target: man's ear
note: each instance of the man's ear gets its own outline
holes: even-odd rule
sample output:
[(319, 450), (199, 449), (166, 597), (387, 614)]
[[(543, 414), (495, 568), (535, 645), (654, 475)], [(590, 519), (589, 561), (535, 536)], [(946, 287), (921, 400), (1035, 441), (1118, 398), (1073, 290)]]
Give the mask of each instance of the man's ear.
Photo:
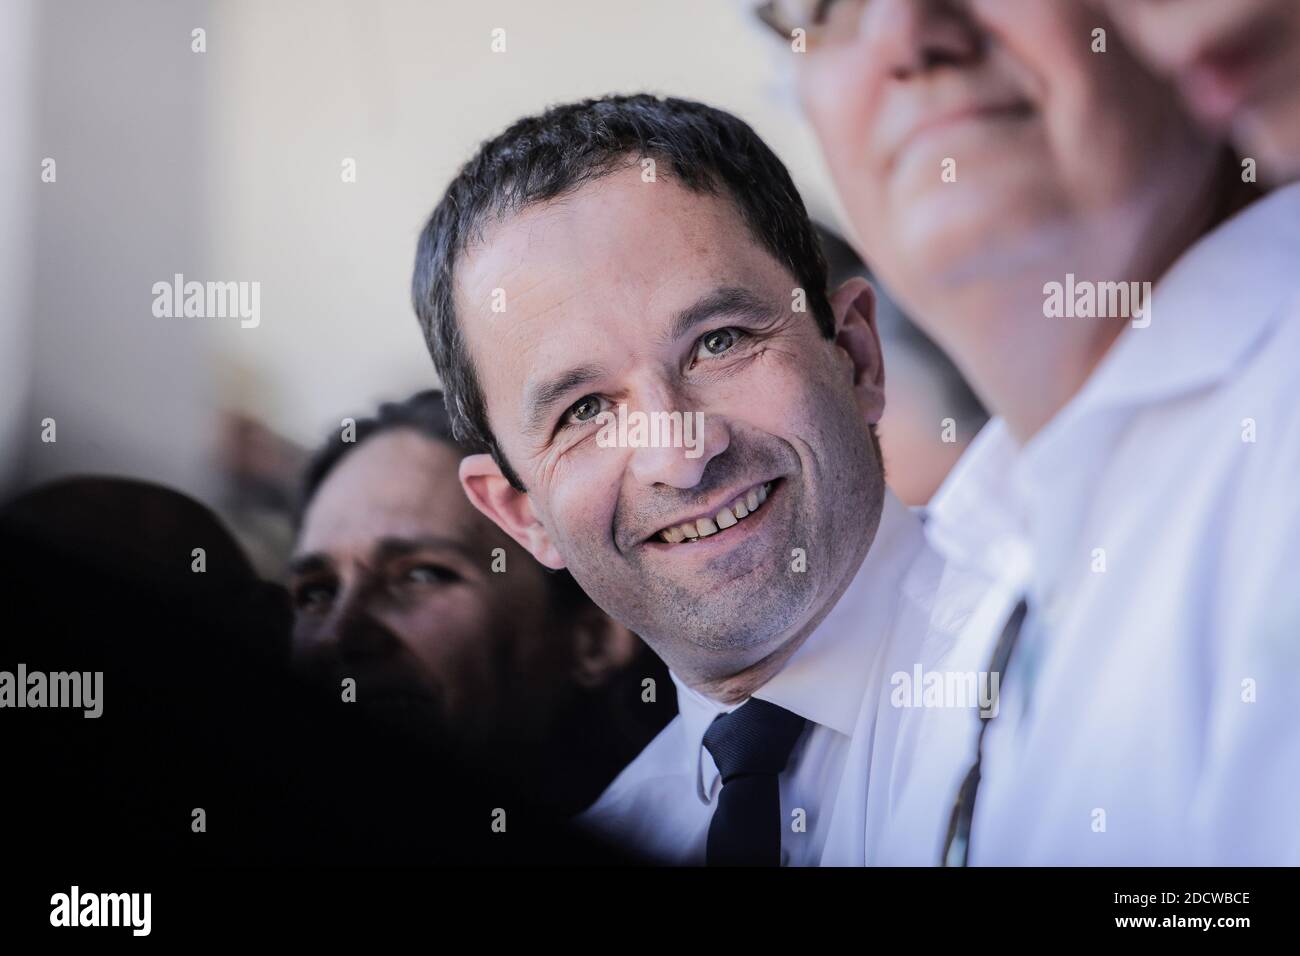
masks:
[(472, 504), (529, 552), (543, 565), (552, 569), (564, 568), (565, 563), (542, 524), (536, 518), (528, 494), (513, 488), (489, 453), (467, 455), (459, 464), (459, 478), (463, 489)]
[(842, 284), (830, 297), (836, 330), (836, 345), (848, 355), (853, 367), (853, 385), (869, 423), (876, 424), (881, 420), (885, 405), (885, 377), (882, 350), (876, 322), (876, 296), (870, 283), (864, 278), (854, 277)]
[(580, 687), (594, 689), (603, 686), (632, 663), (640, 648), (640, 640), (628, 629), (615, 621), (593, 604), (575, 616), (572, 622), (574, 633), (574, 656), (572, 670), (573, 681)]

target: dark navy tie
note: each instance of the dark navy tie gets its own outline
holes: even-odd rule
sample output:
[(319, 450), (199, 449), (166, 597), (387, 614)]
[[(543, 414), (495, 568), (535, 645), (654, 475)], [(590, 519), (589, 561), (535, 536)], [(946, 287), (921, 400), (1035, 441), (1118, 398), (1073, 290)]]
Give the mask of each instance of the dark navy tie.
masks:
[(722, 786), (707, 837), (707, 864), (711, 866), (779, 866), (782, 823), (778, 775), (784, 770), (792, 750), (803, 729), (806, 720), (770, 702), (753, 698), (731, 713), (719, 715), (704, 734), (703, 743), (720, 771)]

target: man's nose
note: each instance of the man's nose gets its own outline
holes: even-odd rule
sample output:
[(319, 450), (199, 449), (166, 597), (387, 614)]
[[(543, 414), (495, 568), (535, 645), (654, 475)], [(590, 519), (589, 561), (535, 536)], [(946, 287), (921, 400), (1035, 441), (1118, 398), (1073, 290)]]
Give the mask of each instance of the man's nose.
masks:
[(646, 486), (661, 485), (679, 489), (689, 489), (698, 485), (706, 467), (712, 458), (726, 451), (730, 441), (729, 431), (723, 418), (696, 411), (684, 410), (657, 421), (668, 424), (664, 427), (651, 429), (651, 442), (631, 449), (630, 469), (635, 480)]
[(358, 664), (385, 658), (397, 652), (401, 646), (400, 638), (384, 623), (374, 607), (375, 596), (369, 587), (358, 587), (345, 593), (317, 635), (319, 650), (345, 664)]
[(877, 0), (866, 8), (860, 28), (882, 70), (896, 80), (910, 79), (941, 66), (961, 65), (977, 58), (983, 48), (983, 34), (964, 0)]

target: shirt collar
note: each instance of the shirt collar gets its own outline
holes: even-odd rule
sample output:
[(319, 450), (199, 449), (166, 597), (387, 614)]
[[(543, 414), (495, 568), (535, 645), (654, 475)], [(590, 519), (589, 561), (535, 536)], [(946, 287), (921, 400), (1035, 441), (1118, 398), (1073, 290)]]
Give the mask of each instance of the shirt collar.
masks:
[[(907, 593), (907, 574), (924, 546), (924, 534), (920, 519), (886, 490), (880, 523), (871, 547), (850, 584), (836, 604), (775, 676), (752, 694), (850, 738), (853, 734), (863, 696), (876, 662), (885, 652), (900, 595)], [(715, 717), (740, 705), (724, 705), (689, 687), (672, 672), (686, 743), (686, 754), (702, 800), (709, 800), (717, 770), (703, 745), (703, 736)]]
[(990, 543), (1005, 539), (1009, 530), (1021, 527), (1023, 523), (1017, 509), (1017, 499), (1006, 493), (1006, 485), (1021, 448), (1002, 418), (994, 418), (978, 433), (933, 497), (927, 509), (926, 532), (933, 545), (948, 560), (967, 567), (981, 565)]

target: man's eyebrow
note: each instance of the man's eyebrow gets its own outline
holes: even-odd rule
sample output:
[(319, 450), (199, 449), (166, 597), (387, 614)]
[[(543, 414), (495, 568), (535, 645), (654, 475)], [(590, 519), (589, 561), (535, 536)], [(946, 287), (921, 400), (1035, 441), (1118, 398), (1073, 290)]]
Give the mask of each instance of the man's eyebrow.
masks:
[(525, 390), (523, 404), (523, 429), (528, 435), (540, 431), (549, 421), (553, 406), (571, 391), (598, 379), (605, 373), (602, 367), (589, 364), (572, 368), (551, 379), (530, 384)]
[(687, 334), (696, 326), (716, 317), (724, 315), (762, 319), (770, 318), (774, 312), (773, 306), (758, 294), (741, 287), (720, 287), (680, 312), (673, 318), (666, 341), (673, 341)]
[(325, 554), (317, 552), (305, 554), (292, 558), (289, 564), (289, 572), (293, 575), (302, 575), (332, 570), (334, 564)]
[[(673, 317), (666, 340), (673, 341), (683, 336), (696, 326), (718, 316), (728, 315), (768, 320), (774, 313), (773, 306), (756, 293), (741, 287), (719, 287)], [(527, 434), (534, 434), (541, 431), (550, 421), (553, 406), (569, 393), (603, 376), (605, 369), (596, 365), (585, 365), (572, 368), (551, 379), (526, 386), (524, 394), (523, 430)]]
[(380, 561), (408, 555), (423, 550), (448, 550), (456, 552), (469, 559), (476, 557), (471, 549), (462, 541), (449, 537), (438, 535), (421, 535), (413, 537), (386, 537), (379, 540), (374, 549), (375, 558)]

